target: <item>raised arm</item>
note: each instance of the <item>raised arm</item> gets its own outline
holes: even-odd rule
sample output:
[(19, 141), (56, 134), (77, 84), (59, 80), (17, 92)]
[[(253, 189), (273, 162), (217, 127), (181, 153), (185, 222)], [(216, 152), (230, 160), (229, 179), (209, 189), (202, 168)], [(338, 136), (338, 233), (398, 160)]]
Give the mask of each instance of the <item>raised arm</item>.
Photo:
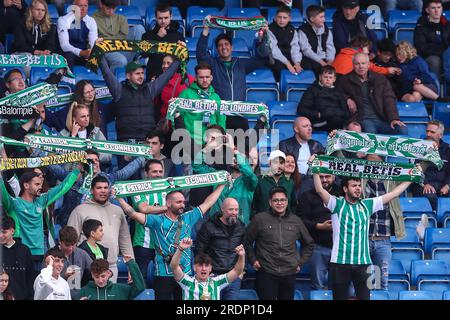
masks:
[(143, 225), (144, 225), (146, 221), (146, 217), (145, 214), (138, 212), (137, 212), (122, 198), (116, 198), (118, 201), (122, 209), (127, 216)]
[(315, 189), (317, 193), (320, 197), (322, 199), (323, 203), (327, 205), (329, 202), (331, 195), (324, 189), (320, 180), (320, 178), (319, 174), (313, 174), (313, 177)]
[(175, 60), (168, 69), (153, 81), (148, 82), (147, 84), (149, 88), (150, 94), (153, 99), (157, 97), (161, 92), (176, 72), (178, 69), (180, 65), (180, 61), (179, 60)]
[(208, 210), (215, 204), (223, 190), (225, 186), (225, 184), (221, 184), (223, 185), (220, 185), (215, 189), (213, 193), (211, 193), (199, 207), (204, 216)]
[(180, 266), (180, 262), (182, 254), (182, 252), (192, 246), (193, 242), (193, 240), (189, 238), (185, 238), (180, 241), (180, 242), (178, 247), (170, 262), (170, 266), (174, 275), (174, 280), (179, 281), (184, 277), (184, 273)]
[(116, 102), (120, 99), (122, 91), (122, 86), (110, 69), (107, 62), (105, 57), (102, 57), (101, 61), (100, 62), (100, 69), (114, 101)]
[(242, 244), (235, 248), (235, 251), (238, 256), (238, 260), (235, 265), (234, 268), (227, 273), (227, 279), (229, 283), (230, 283), (236, 280), (244, 270), (245, 264), (245, 250), (243, 245)]
[(391, 191), (392, 192), (387, 193), (384, 195), (382, 197), (383, 204), (385, 204), (389, 202), (393, 199), (397, 197), (407, 189), (411, 183), (412, 182), (403, 182), (400, 184)]
[(149, 214), (161, 214), (166, 212), (167, 210), (167, 206), (151, 205), (145, 202), (142, 202), (138, 204), (138, 208), (140, 212), (140, 213)]

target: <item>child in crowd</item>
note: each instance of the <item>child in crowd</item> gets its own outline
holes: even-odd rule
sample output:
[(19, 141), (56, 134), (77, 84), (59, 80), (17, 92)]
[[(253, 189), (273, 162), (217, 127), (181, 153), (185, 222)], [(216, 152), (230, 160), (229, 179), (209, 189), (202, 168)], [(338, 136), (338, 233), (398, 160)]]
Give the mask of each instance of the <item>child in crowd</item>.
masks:
[(65, 256), (61, 249), (53, 248), (48, 250), (45, 256), (45, 261), (46, 267), (42, 269), (39, 275), (35, 280), (34, 287), (35, 294), (34, 295), (34, 300), (71, 300), (70, 288), (67, 282), (61, 275), (64, 265)]
[(401, 41), (396, 48), (396, 54), (397, 60), (402, 71), (402, 75), (404, 80), (401, 92), (401, 100), (405, 102), (416, 102), (420, 101), (424, 98), (434, 100), (438, 99), (438, 89), (434, 80), (431, 75), (426, 61), (417, 54), (417, 50), (407, 41)]
[[(396, 45), (391, 39), (387, 38), (377, 42), (377, 55), (373, 61), (376, 66), (388, 68), (391, 67), (399, 67), (395, 59), (396, 53)], [(388, 78), (393, 90), (396, 94), (399, 100), (401, 99), (400, 92), (399, 92), (401, 88), (403, 79), (402, 79), (401, 75), (395, 74), (389, 74)]]
[(93, 261), (100, 259), (107, 259), (108, 255), (108, 248), (106, 248), (97, 242), (102, 241), (104, 233), (102, 224), (99, 220), (93, 219), (89, 219), (84, 222), (82, 228), (84, 234), (87, 240), (83, 241), (79, 246), (79, 248), (87, 252)]
[(303, 70), (300, 65), (302, 59), (297, 32), (291, 23), (291, 12), (289, 8), (283, 5), (278, 8), (274, 21), (269, 26), (268, 34), (273, 57), (275, 62), (271, 67), (272, 71), (277, 82), (280, 80), (281, 71), (287, 68), (291, 73), (299, 73)]
[(80, 290), (79, 294), (80, 300), (132, 300), (145, 289), (144, 280), (137, 264), (130, 256), (124, 256), (124, 259), (130, 271), (132, 281), (132, 285), (122, 284), (116, 284), (108, 280), (112, 274), (110, 270), (108, 261), (104, 259), (99, 259), (94, 261), (91, 266), (91, 270), (93, 281), (90, 282)]

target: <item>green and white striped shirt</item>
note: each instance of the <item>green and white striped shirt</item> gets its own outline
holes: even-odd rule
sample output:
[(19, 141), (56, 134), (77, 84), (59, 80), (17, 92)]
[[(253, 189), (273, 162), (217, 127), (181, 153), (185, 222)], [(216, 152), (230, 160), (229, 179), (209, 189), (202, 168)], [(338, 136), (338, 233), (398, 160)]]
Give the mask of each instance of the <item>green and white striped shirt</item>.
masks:
[[(155, 249), (154, 241), (154, 237), (150, 229), (135, 221), (135, 231), (133, 239), (133, 246), (139, 246), (145, 248)], [(150, 205), (155, 206), (155, 205), (162, 206), (166, 206), (166, 197), (167, 191), (162, 193), (157, 193), (147, 194), (135, 196), (132, 199), (133, 206), (136, 211), (138, 211), (138, 207), (140, 203), (144, 202)]]
[(372, 264), (369, 248), (369, 234), (370, 216), (375, 212), (383, 209), (382, 197), (371, 198), (360, 200), (354, 204), (347, 202), (343, 196), (338, 198), (331, 196), (327, 207), (332, 213), (333, 241), (333, 245), (331, 259), (331, 263), (342, 264), (353, 264), (357, 265), (366, 264)]
[(182, 279), (178, 282), (182, 289), (183, 300), (207, 300), (203, 298), (209, 294), (209, 300), (220, 300), (220, 293), (222, 289), (226, 287), (229, 283), (226, 274), (219, 275), (214, 277), (210, 277), (206, 282), (200, 282), (194, 277), (189, 276), (185, 273)]

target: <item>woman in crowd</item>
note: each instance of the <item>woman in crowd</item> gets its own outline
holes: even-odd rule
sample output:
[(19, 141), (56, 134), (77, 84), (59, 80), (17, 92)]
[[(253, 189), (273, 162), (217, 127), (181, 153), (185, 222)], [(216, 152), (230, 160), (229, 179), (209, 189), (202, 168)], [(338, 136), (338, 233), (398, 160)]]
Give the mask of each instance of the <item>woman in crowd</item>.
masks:
[(298, 169), (297, 162), (293, 154), (287, 153), (286, 156), (284, 173), (286, 177), (288, 180), (292, 180), (294, 183), (294, 191), (298, 199), (301, 183), (301, 176)]
[(0, 300), (14, 300), (14, 297), (12, 293), (9, 289), (9, 276), (4, 270), (0, 269)]

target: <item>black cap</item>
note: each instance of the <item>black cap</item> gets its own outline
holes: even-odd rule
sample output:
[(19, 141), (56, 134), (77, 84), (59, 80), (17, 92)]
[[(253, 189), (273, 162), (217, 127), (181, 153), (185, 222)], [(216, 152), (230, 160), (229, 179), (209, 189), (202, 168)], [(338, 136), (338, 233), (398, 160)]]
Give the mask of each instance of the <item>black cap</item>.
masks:
[(358, 6), (359, 6), (359, 1), (357, 0), (341, 0), (341, 7), (344, 8), (354, 8)]

